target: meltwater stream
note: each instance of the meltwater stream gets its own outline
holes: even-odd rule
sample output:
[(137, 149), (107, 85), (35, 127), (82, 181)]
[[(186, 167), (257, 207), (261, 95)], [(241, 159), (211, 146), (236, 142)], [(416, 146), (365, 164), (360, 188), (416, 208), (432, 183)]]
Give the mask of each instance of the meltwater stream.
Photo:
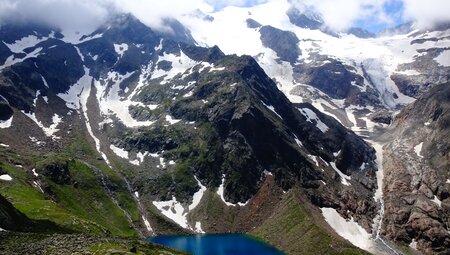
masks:
[(374, 221), (373, 228), (375, 231), (374, 241), (376, 242), (379, 241), (386, 248), (388, 253), (398, 255), (400, 254), (384, 240), (381, 236), (381, 232), (384, 215), (384, 203), (383, 190), (382, 192), (384, 174), (383, 163), (383, 145), (374, 141), (368, 140), (366, 139), (367, 142), (371, 144), (374, 148), (376, 152), (376, 160), (378, 168), (377, 175), (377, 185), (378, 187), (375, 193), (374, 198), (379, 204), (380, 208), (376, 217)]

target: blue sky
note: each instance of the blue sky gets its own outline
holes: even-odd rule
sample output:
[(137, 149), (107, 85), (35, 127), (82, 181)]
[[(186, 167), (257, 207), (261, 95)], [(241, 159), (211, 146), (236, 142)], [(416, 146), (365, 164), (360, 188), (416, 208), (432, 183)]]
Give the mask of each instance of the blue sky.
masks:
[(359, 27), (363, 28), (371, 32), (379, 32), (379, 31), (390, 27), (394, 27), (401, 24), (405, 22), (402, 17), (402, 13), (404, 6), (402, 1), (391, 1), (384, 4), (383, 10), (388, 16), (392, 21), (388, 23), (384, 22), (380, 22), (376, 17), (369, 17), (365, 19), (358, 19), (355, 25)]

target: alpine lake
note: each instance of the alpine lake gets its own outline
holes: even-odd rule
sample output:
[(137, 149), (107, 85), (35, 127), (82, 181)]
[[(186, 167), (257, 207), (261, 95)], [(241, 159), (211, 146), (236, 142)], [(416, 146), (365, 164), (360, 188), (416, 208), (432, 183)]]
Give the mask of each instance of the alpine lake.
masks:
[(205, 234), (203, 235), (165, 235), (153, 237), (149, 237), (146, 241), (159, 244), (166, 246), (194, 255), (284, 255), (284, 253), (264, 242), (244, 234)]

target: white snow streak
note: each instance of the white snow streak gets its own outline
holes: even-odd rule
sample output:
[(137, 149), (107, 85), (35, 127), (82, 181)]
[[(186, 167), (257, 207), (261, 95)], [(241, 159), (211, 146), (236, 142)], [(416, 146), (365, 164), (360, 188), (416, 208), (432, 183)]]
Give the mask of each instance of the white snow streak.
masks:
[(217, 192), (217, 193), (220, 197), (223, 202), (228, 206), (237, 206), (237, 205), (241, 206), (245, 206), (248, 202), (248, 201), (244, 203), (239, 202), (236, 204), (231, 203), (226, 201), (224, 195), (224, 189), (225, 175), (222, 176), (222, 181), (220, 186), (218, 187)]
[(282, 116), (278, 114), (275, 109), (272, 105), (269, 105), (265, 104), (261, 99), (261, 103), (267, 108), (271, 111), (282, 120), (284, 119), (281, 117)]
[(346, 175), (341, 171), (339, 170), (334, 162), (330, 162), (331, 167), (336, 171), (341, 178), (341, 183), (346, 186), (350, 186), (351, 184), (347, 181), (352, 179), (351, 178), (351, 177), (347, 175)]
[(118, 156), (122, 158), (129, 159), (129, 155), (128, 151), (125, 151), (125, 150), (115, 146), (112, 144), (111, 143), (110, 148), (117, 156)]
[(193, 196), (193, 200), (191, 204), (190, 204), (188, 208), (190, 212), (191, 211), (197, 207), (201, 200), (203, 196), (203, 195), (207, 188), (201, 184), (201, 183), (195, 175), (194, 177), (200, 187), (200, 190), (196, 192)]
[(307, 121), (314, 124), (315, 123), (317, 128), (321, 130), (324, 133), (329, 130), (328, 126), (322, 122), (315, 112), (308, 108), (298, 108), (299, 111), (306, 117)]

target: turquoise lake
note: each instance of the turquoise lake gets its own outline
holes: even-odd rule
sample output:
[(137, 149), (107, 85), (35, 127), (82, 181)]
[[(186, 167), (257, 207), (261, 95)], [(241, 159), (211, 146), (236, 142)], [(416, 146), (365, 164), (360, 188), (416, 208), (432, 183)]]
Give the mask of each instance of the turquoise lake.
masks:
[(170, 247), (195, 255), (285, 255), (275, 248), (263, 242), (243, 234), (208, 234), (206, 235), (191, 235), (163, 236), (159, 236), (148, 238), (147, 241)]

